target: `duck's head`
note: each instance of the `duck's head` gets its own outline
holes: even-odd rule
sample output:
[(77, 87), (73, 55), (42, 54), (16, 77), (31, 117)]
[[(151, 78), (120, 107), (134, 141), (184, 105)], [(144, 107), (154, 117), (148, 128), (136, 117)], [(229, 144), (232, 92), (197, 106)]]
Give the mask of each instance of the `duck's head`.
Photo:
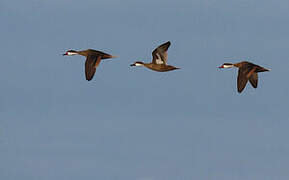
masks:
[(68, 52), (67, 50), (65, 54), (62, 55), (65, 56), (69, 56), (78, 54), (77, 51), (73, 50), (68, 50)]
[(231, 63), (225, 63), (218, 68), (231, 68), (235, 66)]
[(144, 66), (144, 63), (140, 61), (138, 61), (134, 63), (129, 66)]

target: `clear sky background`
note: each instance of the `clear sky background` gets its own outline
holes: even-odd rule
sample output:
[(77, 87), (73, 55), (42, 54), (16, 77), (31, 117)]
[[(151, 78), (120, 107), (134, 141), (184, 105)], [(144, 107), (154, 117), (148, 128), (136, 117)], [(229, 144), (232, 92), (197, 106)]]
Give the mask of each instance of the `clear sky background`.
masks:
[[(289, 86), (288, 82), (289, 62), (289, 2), (285, 0), (274, 1), (270, 0), (144, 0), (28, 0), (22, 1), (0, 0), (0, 81), (1, 85), (0, 104), (0, 180), (77, 180), (82, 179), (123, 180), (189, 180), (193, 179), (206, 180), (289, 180), (288, 166), (289, 162), (289, 117)], [(273, 70), (259, 74), (259, 88), (253, 89), (249, 84), (241, 95), (237, 93), (236, 85), (237, 69), (218, 70), (218, 66), (225, 62), (237, 62), (241, 60), (247, 60)], [(120, 57), (115, 59), (102, 61), (92, 81), (86, 81), (84, 74), (84, 56), (63, 57), (62, 54), (69, 49), (83, 50), (91, 47)], [(151, 53), (154, 48), (168, 40), (172, 43), (169, 49), (169, 63), (182, 69), (165, 73), (154, 72), (140, 67), (129, 67), (135, 60), (151, 61)]]

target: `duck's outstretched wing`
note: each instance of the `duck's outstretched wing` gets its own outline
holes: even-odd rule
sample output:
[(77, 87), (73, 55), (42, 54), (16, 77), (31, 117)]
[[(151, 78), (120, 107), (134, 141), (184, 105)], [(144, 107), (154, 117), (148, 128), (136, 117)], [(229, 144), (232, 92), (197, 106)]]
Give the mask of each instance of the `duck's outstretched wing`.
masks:
[(152, 61), (153, 64), (167, 64), (167, 51), (171, 43), (170, 42), (170, 41), (167, 42), (157, 47), (152, 53), (153, 60)]
[(237, 88), (239, 93), (241, 93), (245, 87), (247, 83), (249, 78), (248, 75), (248, 74), (250, 71), (247, 66), (244, 66), (240, 67), (238, 71), (237, 84)]
[(101, 60), (101, 56), (92, 55), (88, 55), (85, 64), (85, 70), (86, 80), (90, 81), (93, 77), (95, 73), (96, 69), (96, 68), (99, 64)]
[(250, 76), (249, 81), (254, 88), (257, 88), (258, 82), (258, 74), (255, 72)]

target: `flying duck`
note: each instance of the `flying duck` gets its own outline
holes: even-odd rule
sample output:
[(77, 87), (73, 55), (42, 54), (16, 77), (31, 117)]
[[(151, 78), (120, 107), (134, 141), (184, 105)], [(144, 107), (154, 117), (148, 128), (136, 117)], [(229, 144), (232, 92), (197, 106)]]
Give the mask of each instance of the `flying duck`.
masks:
[(64, 54), (62, 55), (65, 56), (80, 55), (84, 56), (86, 57), (85, 68), (85, 72), (86, 80), (90, 81), (93, 77), (95, 73), (96, 69), (96, 68), (99, 64), (102, 59), (114, 58), (117, 56), (113, 56), (109, 54), (99, 51), (91, 49), (81, 51), (69, 50)]
[(237, 84), (238, 92), (241, 93), (245, 87), (249, 79), (250, 84), (255, 88), (257, 88), (258, 80), (258, 75), (257, 73), (261, 72), (270, 71), (270, 69), (267, 69), (258, 65), (245, 61), (241, 61), (243, 62), (235, 63), (236, 64), (229, 63), (225, 63), (221, 66), (218, 68), (230, 68), (235, 67), (239, 68), (238, 73)]
[(143, 63), (145, 62), (138, 61), (130, 65), (131, 66), (143, 66), (150, 69), (155, 71), (162, 72), (174, 70), (179, 69), (179, 68), (169, 65), (167, 65), (167, 51), (171, 43), (169, 41), (159, 46), (152, 52), (152, 56), (153, 58), (151, 63)]

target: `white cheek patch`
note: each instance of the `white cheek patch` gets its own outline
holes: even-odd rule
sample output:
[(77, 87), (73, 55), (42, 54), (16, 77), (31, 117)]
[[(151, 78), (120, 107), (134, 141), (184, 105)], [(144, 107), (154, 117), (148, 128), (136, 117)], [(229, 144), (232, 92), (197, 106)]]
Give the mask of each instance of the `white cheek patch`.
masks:
[(143, 66), (143, 64), (137, 63), (135, 63), (135, 66)]
[(223, 68), (229, 68), (233, 67), (233, 65), (223, 65)]
[(72, 55), (76, 55), (78, 53), (72, 52), (67, 52), (67, 55), (70, 55), (68, 56)]

